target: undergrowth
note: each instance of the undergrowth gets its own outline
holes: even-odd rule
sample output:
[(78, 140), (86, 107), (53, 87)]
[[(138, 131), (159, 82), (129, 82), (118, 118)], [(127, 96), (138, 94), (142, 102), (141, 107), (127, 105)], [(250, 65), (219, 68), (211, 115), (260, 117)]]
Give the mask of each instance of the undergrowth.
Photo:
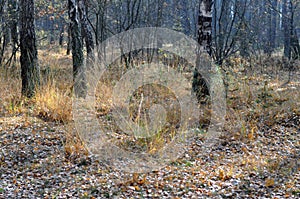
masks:
[(72, 104), (71, 93), (65, 92), (57, 88), (56, 83), (52, 82), (53, 83), (49, 83), (41, 88), (36, 94), (34, 100), (35, 103), (35, 107), (34, 111), (37, 115), (46, 120), (61, 122), (66, 123), (72, 120)]
[[(252, 142), (256, 140), (258, 136), (258, 132), (264, 128), (270, 127), (295, 115), (300, 116), (300, 96), (300, 83), (292, 80), (289, 84), (282, 86), (286, 80), (278, 78), (271, 73), (271, 75), (253, 71), (253, 68), (262, 63), (255, 62), (251, 63), (238, 57), (228, 61), (229, 65), (227, 74), (228, 88), (227, 109), (226, 122), (223, 129), (226, 133), (226, 137), (242, 140), (244, 142)], [(1, 116), (21, 114), (29, 114), (40, 117), (47, 121), (51, 121), (63, 123), (66, 127), (65, 146), (65, 152), (67, 157), (76, 157), (87, 153), (79, 136), (76, 132), (72, 118), (72, 70), (70, 57), (64, 57), (61, 52), (55, 53), (50, 53), (44, 50), (40, 55), (42, 78), (42, 84), (35, 96), (32, 100), (24, 99), (21, 95), (21, 82), (19, 74), (20, 69), (15, 70), (15, 74), (11, 74), (7, 78), (5, 69), (1, 69), (0, 82), (2, 89), (0, 93), (0, 112)], [(101, 86), (97, 88), (96, 101), (96, 105), (95, 110), (98, 116), (100, 123), (107, 126), (111, 125), (111, 113), (113, 108), (111, 98), (113, 86), (113, 82), (117, 80), (122, 72), (118, 71), (111, 74), (119, 76), (109, 80), (109, 75), (101, 82)], [(148, 141), (139, 140), (134, 144), (147, 145), (146, 150), (150, 153), (154, 152), (163, 145), (162, 135), (160, 133)], [(264, 68), (264, 72), (268, 70), (269, 60)], [(120, 146), (127, 143), (124, 139)], [(139, 107), (138, 100), (134, 107)], [(286, 74), (286, 70), (279, 73)], [(171, 127), (169, 133), (174, 132)], [(272, 64), (278, 64), (276, 60)], [(178, 117), (170, 115), (168, 117)], [(118, 129), (113, 129), (118, 133)], [(273, 65), (269, 70), (272, 70)]]

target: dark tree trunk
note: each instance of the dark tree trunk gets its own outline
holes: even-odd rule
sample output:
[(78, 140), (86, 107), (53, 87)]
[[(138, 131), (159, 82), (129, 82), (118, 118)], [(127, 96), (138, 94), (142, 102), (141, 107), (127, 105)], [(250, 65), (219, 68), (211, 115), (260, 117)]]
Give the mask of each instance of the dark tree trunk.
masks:
[(87, 66), (90, 66), (93, 59), (93, 55), (94, 43), (92, 32), (90, 25), (88, 21), (87, 14), (87, 0), (78, 0), (79, 12), (80, 16), (80, 20), (83, 32), (83, 36), (85, 41), (87, 53)]
[(242, 26), (241, 24), (240, 37), (240, 55), (244, 58), (248, 58), (250, 54), (249, 53), (249, 38), (248, 40), (247, 36), (248, 38), (246, 26), (246, 22), (243, 22)]
[(282, 20), (283, 25), (284, 41), (284, 57), (286, 57), (289, 59), (298, 59), (300, 55), (300, 50), (299, 41), (295, 30), (294, 19), (295, 6), (293, 1), (291, 0), (284, 0), (283, 3), (282, 11), (283, 15)]
[(276, 37), (277, 21), (277, 14), (278, 14), (276, 10), (278, 5), (278, 0), (272, 0), (271, 3), (272, 3), (271, 7), (272, 5), (271, 16), (271, 23), (270, 40), (270, 47), (273, 52), (276, 47)]
[(290, 28), (291, 20), (290, 3), (290, 0), (285, 0), (283, 1), (282, 10), (283, 15), (282, 18), (282, 23), (284, 39), (284, 57), (287, 57), (289, 60), (291, 57), (291, 49), (290, 45), (291, 37), (291, 32)]
[[(106, 13), (107, 1), (105, 1), (100, 4), (99, 3), (98, 9), (98, 13), (96, 15), (96, 22), (95, 33), (96, 45), (99, 46), (99, 44), (105, 40), (107, 36), (107, 31), (106, 26), (107, 28), (106, 21)], [(105, 49), (103, 49), (101, 50), (105, 51)]]
[[(5, 17), (6, 14), (5, 11), (7, 8), (7, 1), (6, 3), (5, 1), (0, 3), (1, 9), (0, 7), (1, 12), (0, 10), (1, 17), (0, 22), (2, 25), (2, 29), (0, 31), (0, 37), (2, 37), (0, 41), (1, 46), (0, 47), (0, 65), (1, 65), (4, 58), (4, 54), (6, 50), (8, 45), (10, 42), (10, 33), (9, 22), (9, 18)], [(2, 12), (4, 12), (4, 17), (2, 13)], [(2, 40), (2, 44), (1, 42)]]
[(80, 97), (85, 98), (86, 94), (87, 87), (86, 85), (85, 68), (84, 64), (83, 47), (81, 38), (81, 29), (79, 21), (79, 14), (78, 5), (76, 1), (77, 0), (68, 0), (68, 6), (70, 22), (71, 41), (72, 47), (73, 71), (74, 85), (74, 90), (76, 97)]
[(68, 30), (67, 45), (67, 49), (66, 54), (69, 55), (70, 55), (72, 43), (71, 45), (72, 40), (71, 37), (71, 25), (69, 22), (68, 26)]
[[(244, 15), (242, 19), (241, 18), (240, 28), (238, 36), (239, 36), (240, 48), (239, 50), (240, 54), (243, 58), (248, 59), (250, 55), (249, 48), (250, 50), (250, 45), (251, 41), (249, 31), (249, 26), (251, 21), (252, 15), (252, 8), (250, 5), (248, 9), (244, 11)], [(243, 13), (243, 9), (245, 9), (245, 6), (247, 2), (247, 0), (241, 0), (239, 6), (238, 12), (241, 13)]]
[(38, 64), (38, 57), (36, 45), (36, 39), (34, 21), (34, 0), (20, 0), (20, 44), (21, 54), (20, 59), (21, 67), (22, 89), (22, 95), (29, 97), (33, 97), (40, 83), (40, 70)]
[[(49, 23), (50, 32), (50, 36), (49, 40), (50, 44), (55, 44), (55, 17), (53, 12), (49, 18), (48, 18), (50, 25)], [(51, 5), (53, 8), (55, 3), (54, 0), (51, 1)]]
[(290, 39), (291, 57), (294, 61), (295, 60), (300, 58), (300, 47), (298, 38), (297, 33), (295, 29), (294, 23), (295, 11), (295, 6), (293, 2), (291, 0), (290, 5), (291, 18), (290, 23), (290, 35), (291, 33)]
[(11, 39), (12, 44), (12, 48), (13, 64), (16, 62), (16, 54), (18, 42), (18, 27), (17, 29), (18, 23), (17, 5), (17, 1), (15, 0), (10, 0), (9, 4), (10, 8), (10, 14), (12, 17), (11, 21), (10, 21)]
[[(0, 23), (3, 24), (4, 22), (4, 17), (3, 15), (5, 3), (4, 1), (0, 1)], [(2, 34), (0, 36), (0, 66), (2, 63), (3, 55), (1, 55), (5, 53), (4, 52), (2, 46), (3, 42), (2, 44), (3, 41)], [(0, 33), (2, 33), (2, 29), (1, 31)]]
[(62, 46), (63, 46), (64, 38), (64, 24), (61, 24), (61, 28), (59, 38), (59, 45)]
[[(212, 10), (213, 0), (200, 0), (199, 8), (198, 29), (198, 37), (197, 39), (200, 46), (200, 51), (204, 51), (208, 52), (209, 55), (211, 55), (211, 51), (212, 31)], [(199, 101), (204, 96), (210, 95), (209, 94), (209, 89), (205, 81), (200, 73), (199, 74), (198, 68), (200, 61), (198, 56), (196, 65), (193, 77), (192, 89), (194, 93), (195, 92), (196, 96)]]
[(291, 55), (293, 56), (291, 56), (293, 60), (300, 59), (300, 46), (298, 37), (296, 31), (294, 30), (292, 35), (291, 38)]

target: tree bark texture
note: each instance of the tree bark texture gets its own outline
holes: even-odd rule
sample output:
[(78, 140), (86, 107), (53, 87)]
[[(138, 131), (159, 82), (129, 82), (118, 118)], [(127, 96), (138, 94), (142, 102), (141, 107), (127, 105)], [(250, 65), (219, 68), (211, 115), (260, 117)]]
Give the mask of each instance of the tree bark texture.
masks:
[[(212, 10), (213, 0), (200, 0), (199, 8), (198, 27), (198, 37), (197, 39), (200, 46), (200, 51), (205, 52), (205, 51), (210, 55), (211, 55), (211, 51), (212, 31)], [(199, 72), (198, 70), (198, 66), (200, 62), (199, 58), (197, 58), (196, 67), (194, 71), (193, 78), (192, 88), (193, 92), (195, 92), (196, 96), (199, 101), (204, 96), (210, 95), (209, 94), (209, 89), (205, 81), (202, 76)]]
[(38, 63), (38, 56), (36, 44), (36, 39), (34, 21), (34, 0), (20, 0), (20, 46), (21, 54), (20, 59), (21, 67), (22, 89), (22, 94), (28, 98), (33, 97), (40, 83), (40, 71)]
[(291, 21), (290, 3), (290, 0), (283, 0), (282, 11), (283, 15), (282, 20), (283, 31), (284, 37), (284, 56), (288, 58), (289, 60), (291, 57), (291, 45), (290, 47), (291, 41)]
[(79, 10), (78, 5), (76, 0), (68, 0), (68, 6), (70, 22), (71, 43), (72, 47), (73, 70), (74, 88), (75, 96), (85, 98), (87, 86), (86, 85), (85, 69), (83, 51), (83, 46), (82, 42), (81, 29), (79, 18)]
[(213, 0), (200, 0), (200, 4), (198, 22), (198, 42), (201, 47), (211, 55), (211, 51), (212, 31), (212, 10)]
[(82, 28), (83, 33), (82, 35), (84, 38), (86, 46), (87, 54), (87, 67), (90, 67), (93, 62), (93, 57), (94, 43), (92, 31), (90, 25), (88, 21), (87, 10), (87, 0), (78, 0), (79, 12), (80, 16), (80, 20)]

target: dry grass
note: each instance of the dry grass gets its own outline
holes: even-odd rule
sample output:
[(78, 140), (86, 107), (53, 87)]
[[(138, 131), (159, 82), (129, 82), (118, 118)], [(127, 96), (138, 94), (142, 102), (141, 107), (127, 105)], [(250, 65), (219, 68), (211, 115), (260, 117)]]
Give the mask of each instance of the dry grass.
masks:
[[(257, 131), (264, 125), (271, 126), (289, 117), (293, 114), (300, 115), (300, 95), (299, 82), (293, 82), (283, 87), (280, 86), (286, 81), (273, 76), (248, 71), (247, 68), (255, 66), (260, 63), (249, 63), (249, 61), (237, 57), (230, 61), (231, 66), (228, 75), (229, 90), (227, 102), (227, 109), (226, 122), (224, 130), (228, 136), (245, 141), (254, 141), (257, 137)], [(71, 157), (75, 154), (84, 154), (86, 153), (78, 134), (74, 133), (74, 127), (72, 127), (72, 101), (71, 97), (72, 77), (72, 73), (71, 56), (65, 56), (63, 49), (59, 49), (54, 52), (45, 50), (39, 52), (42, 75), (42, 85), (40, 89), (33, 100), (29, 101), (21, 97), (21, 82), (18, 73), (6, 75), (5, 71), (1, 71), (0, 78), (0, 82), (2, 89), (0, 96), (0, 112), (7, 114), (32, 113), (49, 121), (62, 122), (71, 126), (66, 128), (66, 135), (65, 148), (67, 156)], [(100, 80), (96, 92), (96, 105), (95, 109), (101, 124), (114, 133), (118, 139), (122, 131), (117, 127), (112, 118), (111, 114), (113, 110), (112, 101), (112, 91), (115, 84), (120, 78), (124, 72), (124, 68), (115, 64)], [(125, 148), (139, 146), (149, 153), (154, 153), (170, 140), (170, 136), (164, 135), (174, 135), (177, 116), (175, 112), (168, 115), (168, 119), (171, 124), (166, 128), (159, 129), (154, 136), (148, 139), (136, 139), (131, 135), (124, 135), (121, 141), (117, 144)], [(131, 111), (133, 121), (137, 124), (147, 124), (146, 110), (150, 106), (146, 106), (141, 109), (139, 107), (142, 92), (138, 90), (131, 104), (130, 113)], [(167, 98), (171, 94), (159, 88), (152, 88), (153, 93), (158, 92)], [(272, 63), (268, 61), (264, 70), (272, 69)], [(205, 114), (203, 120), (208, 121), (210, 114)], [(273, 65), (278, 64), (275, 59)], [(189, 78), (193, 75), (186, 74)], [(280, 71), (286, 75), (287, 72)]]
[(87, 156), (88, 155), (88, 151), (85, 147), (81, 139), (80, 140), (80, 136), (76, 130), (74, 123), (67, 123), (69, 124), (65, 125), (65, 139), (64, 143), (65, 157), (70, 160), (75, 160), (83, 156)]
[[(155, 135), (145, 138), (141, 138), (135, 137), (134, 133), (130, 134), (124, 133), (124, 131), (118, 127), (118, 125), (112, 116), (112, 112), (119, 108), (123, 105), (113, 105), (112, 100), (113, 87), (110, 83), (114, 81), (105, 82), (103, 81), (98, 84), (96, 95), (96, 112), (98, 116), (99, 122), (103, 129), (107, 129), (109, 134), (111, 135), (111, 139), (115, 140), (115, 144), (123, 148), (130, 150), (136, 149), (141, 150), (148, 152), (153, 153), (163, 147), (166, 142), (170, 142), (171, 137), (174, 136), (176, 121), (178, 124), (178, 113), (176, 114), (175, 112), (167, 115), (167, 121), (169, 122), (169, 126), (165, 128), (159, 128), (156, 132), (152, 132), (148, 126), (150, 121), (149, 115), (147, 115), (147, 111), (150, 107), (151, 103), (149, 99), (154, 99), (162, 101), (157, 94), (159, 93), (160, 97), (163, 96), (167, 99), (170, 94), (168, 90), (162, 90), (162, 88), (155, 86), (151, 88), (141, 88), (136, 91), (132, 96), (132, 98), (129, 104), (128, 110), (131, 122), (127, 124), (130, 125), (136, 125), (140, 126), (144, 133), (148, 135)], [(146, 95), (148, 99), (146, 101), (142, 96)], [(130, 129), (135, 129), (135, 126), (131, 126)]]
[(21, 95), (20, 65), (16, 65), (15, 68), (1, 69), (0, 79), (0, 83), (2, 87), (2, 90), (0, 94), (0, 111), (7, 114), (31, 113), (43, 117), (44, 119), (52, 121), (67, 122), (71, 120), (71, 97), (72, 75), (71, 60), (69, 56), (64, 56), (59, 52), (49, 52), (44, 50), (39, 52), (39, 63), (41, 70), (41, 87), (36, 91), (36, 95), (34, 99), (24, 99)]
[(96, 111), (98, 115), (106, 115), (110, 112), (112, 105), (112, 97), (111, 99), (112, 93), (112, 86), (107, 82), (99, 82), (97, 87), (96, 90)]
[[(247, 141), (255, 138), (256, 131), (265, 126), (271, 126), (278, 123), (294, 114), (299, 115), (299, 107), (300, 103), (298, 99), (300, 98), (300, 82), (296, 82), (298, 73), (294, 75), (294, 80), (287, 85), (284, 85), (287, 80), (282, 78), (277, 78), (276, 74), (270, 72), (270, 74), (262, 74), (261, 72), (248, 74), (243, 67), (240, 67), (242, 62), (244, 66), (247, 65), (247, 61), (238, 59), (237, 64), (228, 74), (229, 84), (229, 90), (227, 102), (228, 110), (225, 128), (226, 132), (230, 132), (235, 136)], [(287, 77), (288, 71), (280, 71), (281, 75)], [(272, 67), (270, 67), (268, 71), (272, 71)]]
[(71, 57), (64, 55), (63, 49), (56, 49), (55, 51), (43, 50), (39, 50), (39, 63), (41, 70), (41, 87), (36, 92), (36, 96), (32, 99), (26, 99), (21, 96), (20, 66), (18, 65), (13, 69), (15, 70), (1, 68), (0, 75), (0, 83), (2, 90), (0, 93), (0, 113), (6, 116), (21, 114), (37, 116), (47, 121), (51, 121), (63, 123), (66, 125), (65, 133), (65, 139), (64, 143), (66, 155), (68, 157), (74, 158), (86, 153), (78, 134), (74, 133), (74, 128), (70, 127), (72, 124), (72, 95), (71, 91), (72, 85), (72, 64)]
[[(180, 107), (173, 92), (157, 84), (147, 84), (140, 87), (133, 93), (131, 95), (129, 105), (126, 109), (127, 109), (131, 121), (128, 124), (130, 129), (135, 129), (135, 125), (139, 126), (142, 130), (144, 135), (149, 135), (145, 138), (141, 138), (138, 136), (134, 135), (134, 132), (128, 133), (121, 129), (113, 118), (112, 113), (115, 109), (124, 108), (122, 104), (117, 105), (112, 103), (113, 90), (115, 85), (126, 71), (125, 67), (120, 67), (119, 63), (115, 63), (109, 67), (102, 76), (97, 86), (96, 93), (96, 112), (98, 116), (99, 122), (103, 129), (106, 129), (110, 135), (110, 139), (115, 140), (116, 145), (129, 150), (134, 150), (142, 151), (153, 154), (162, 148), (174, 138), (177, 133), (176, 126), (180, 120)], [(157, 104), (164, 105), (168, 107), (172, 104), (173, 108), (168, 108), (167, 107), (166, 122), (167, 126), (155, 128), (155, 133), (149, 126), (150, 120), (148, 112), (151, 106)], [(143, 66), (144, 62), (141, 62), (134, 66), (138, 68)], [(160, 122), (158, 119), (157, 123)]]
[(1, 68), (0, 73), (0, 83), (1, 87), (0, 98), (0, 113), (17, 114), (21, 113), (23, 110), (24, 112), (23, 107), (24, 101), (21, 96), (21, 80), (14, 75), (16, 74), (9, 74), (8, 78), (7, 73), (3, 68)]
[(34, 100), (35, 102), (35, 110), (34, 110), (37, 115), (47, 120), (54, 121), (56, 121), (66, 123), (72, 120), (72, 100), (70, 96), (71, 94), (58, 89), (54, 81), (53, 83), (48, 83), (47, 85), (42, 87), (37, 93)]

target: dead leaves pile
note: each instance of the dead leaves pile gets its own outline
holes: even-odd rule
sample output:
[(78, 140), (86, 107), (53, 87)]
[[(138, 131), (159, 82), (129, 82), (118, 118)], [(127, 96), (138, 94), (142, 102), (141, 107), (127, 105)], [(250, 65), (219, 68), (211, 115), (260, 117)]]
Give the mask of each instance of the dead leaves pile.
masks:
[(299, 158), (300, 142), (299, 129), (292, 125), (291, 121), (299, 121), (299, 118), (291, 120), (284, 125), (278, 125), (263, 132), (257, 132), (257, 137), (253, 142), (245, 143), (235, 140), (225, 140), (201, 154), (203, 140), (196, 140), (187, 150), (186, 154), (177, 161), (172, 163), (166, 167), (148, 174), (130, 174), (114, 170), (92, 157), (83, 156), (73, 161), (65, 157), (64, 144), (65, 134), (63, 127), (53, 123), (47, 123), (35, 118), (21, 116), (9, 118), (1, 118), (0, 125), (0, 177), (0, 198), (30, 198), (34, 197), (49, 198), (174, 198), (224, 198), (228, 197), (241, 198), (256, 198), (260, 197), (271, 198), (295, 198), (300, 196), (300, 181)]

